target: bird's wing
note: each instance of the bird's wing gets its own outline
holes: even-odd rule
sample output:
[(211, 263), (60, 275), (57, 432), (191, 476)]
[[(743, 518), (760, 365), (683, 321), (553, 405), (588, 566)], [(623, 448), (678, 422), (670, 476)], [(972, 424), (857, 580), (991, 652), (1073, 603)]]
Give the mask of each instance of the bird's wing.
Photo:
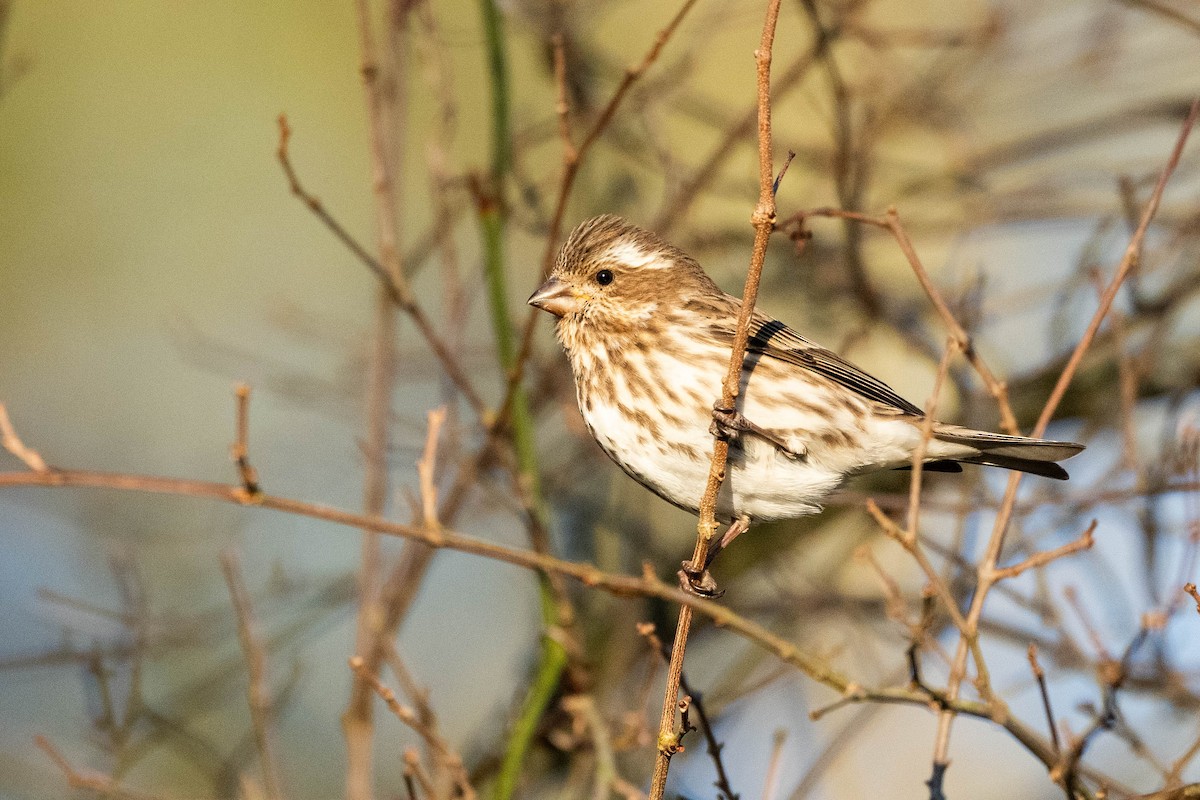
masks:
[(900, 396), (889, 386), (834, 353), (804, 338), (781, 322), (756, 311), (752, 319), (747, 351), (798, 366), (825, 377), (849, 389), (866, 398), (908, 414), (923, 416), (924, 412), (917, 406)]

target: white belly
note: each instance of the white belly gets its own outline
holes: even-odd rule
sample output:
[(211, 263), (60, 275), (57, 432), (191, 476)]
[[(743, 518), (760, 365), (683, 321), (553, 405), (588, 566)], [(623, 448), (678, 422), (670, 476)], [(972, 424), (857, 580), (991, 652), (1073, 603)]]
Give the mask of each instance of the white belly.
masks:
[[(616, 385), (609, 403), (592, 396), (590, 405), (580, 396), (580, 408), (588, 428), (604, 451), (628, 474), (676, 506), (696, 513), (708, 477), (714, 440), (710, 432), (712, 405), (723, 376), (717, 369), (698, 377), (696, 364), (666, 363), (660, 359), (654, 373), (668, 377), (669, 386), (653, 386), (650, 396), (639, 397), (630, 385)], [(862, 465), (863, 455), (823, 443), (819, 434), (846, 421), (793, 408), (781, 409), (767, 397), (758, 398), (754, 380), (749, 381), (740, 404), (747, 419), (762, 427), (788, 431), (797, 457), (786, 454), (771, 443), (752, 434), (743, 435), (731, 445), (727, 477), (718, 498), (718, 516), (725, 520), (746, 515), (757, 522), (793, 518), (820, 511), (819, 502), (842, 483), (846, 473)]]

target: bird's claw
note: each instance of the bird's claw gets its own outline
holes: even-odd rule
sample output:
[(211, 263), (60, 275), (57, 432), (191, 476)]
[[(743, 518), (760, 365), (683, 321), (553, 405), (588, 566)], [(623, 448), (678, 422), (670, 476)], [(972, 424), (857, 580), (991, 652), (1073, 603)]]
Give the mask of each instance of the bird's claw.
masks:
[(770, 443), (783, 453), (794, 458), (802, 457), (803, 453), (798, 453), (783, 440), (771, 432), (751, 422), (747, 418), (734, 408), (724, 407), (719, 404), (714, 405), (712, 415), (713, 421), (710, 427), (710, 433), (715, 437), (724, 441), (732, 441), (738, 438), (744, 433), (752, 434)]
[(747, 429), (748, 421), (734, 408), (723, 407), (718, 404), (713, 407), (712, 417), (713, 421), (710, 427), (710, 432), (714, 437), (726, 441), (730, 441), (737, 438)]
[(697, 569), (691, 561), (684, 561), (678, 573), (679, 582), (683, 591), (706, 599), (718, 599), (724, 595), (724, 590), (720, 590), (710, 572), (706, 569)]

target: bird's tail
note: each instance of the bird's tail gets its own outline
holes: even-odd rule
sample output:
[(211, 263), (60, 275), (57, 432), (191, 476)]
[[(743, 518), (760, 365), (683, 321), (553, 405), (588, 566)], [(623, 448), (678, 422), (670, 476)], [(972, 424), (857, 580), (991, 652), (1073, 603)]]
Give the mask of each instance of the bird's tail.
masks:
[(939, 449), (961, 450), (961, 455), (957, 452), (949, 452), (944, 456), (934, 455), (955, 462), (995, 466), (1060, 480), (1068, 479), (1068, 472), (1056, 462), (1070, 458), (1083, 450), (1084, 446), (1076, 443), (1053, 441), (978, 431), (946, 424), (938, 424), (933, 431), (934, 440), (952, 447), (932, 449), (935, 454)]

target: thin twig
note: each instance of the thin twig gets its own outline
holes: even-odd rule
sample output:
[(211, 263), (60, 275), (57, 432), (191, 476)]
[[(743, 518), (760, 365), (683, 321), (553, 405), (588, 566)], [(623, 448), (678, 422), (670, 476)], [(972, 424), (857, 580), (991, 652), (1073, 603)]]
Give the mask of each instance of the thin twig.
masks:
[(1030, 643), (1027, 652), (1027, 657), (1030, 664), (1031, 670), (1038, 685), (1049, 732), (1054, 750), (1056, 754), (1061, 752), (1061, 748), (1059, 736), (1046, 681), (1045, 671), (1041, 666), (1038, 659), (1038, 651), (1035, 643)]
[(52, 760), (66, 779), (71, 788), (94, 792), (103, 797), (118, 800), (164, 800), (159, 796), (153, 795), (129, 789), (110, 776), (94, 772), (78, 772), (46, 736), (38, 735), (34, 737), (34, 744)]
[(283, 794), (275, 743), (273, 705), (267, 679), (267, 655), (254, 613), (251, 599), (244, 582), (236, 553), (227, 549), (220, 553), (221, 566), (235, 612), (239, 639), (248, 671), (247, 700), (256, 744), (258, 751), (264, 791), (268, 800), (278, 800)]
[[(376, 302), (366, 393), (366, 435), (364, 446), (366, 461), (363, 483), (363, 508), (368, 516), (383, 516), (389, 491), (387, 459), (391, 441), (391, 409), (395, 367), (396, 301), (411, 297), (400, 256), (398, 236), (400, 218), (393, 192), (394, 161), (404, 149), (390, 140), (396, 129), (392, 120), (393, 108), (379, 84), (379, 69), (368, 0), (356, 0), (356, 14), (359, 37), (360, 69), (366, 101), (379, 260), (389, 281), (381, 286)], [(356, 676), (351, 685), (350, 698), (341, 719), (346, 746), (346, 800), (373, 800), (373, 694), (361, 676)], [(376, 672), (382, 656), (380, 620), (383, 615), (380, 604), (381, 555), (377, 532), (364, 528), (361, 549), (354, 653), (367, 659), (370, 672)], [(402, 115), (404, 107), (394, 109)]]
[(786, 739), (786, 730), (779, 729), (774, 732), (772, 750), (767, 770), (762, 796), (763, 800), (774, 800), (777, 794), (779, 777), (784, 746)]
[(1197, 613), (1200, 613), (1200, 591), (1195, 583), (1189, 582), (1183, 586), (1183, 591), (1191, 597), (1196, 604)]
[(447, 416), (447, 410), (444, 406), (427, 413), (428, 428), (425, 444), (421, 458), (417, 461), (417, 471), (419, 478), (423, 525), (433, 528), (439, 527), (437, 504), (437, 491), (435, 481), (436, 460), (439, 434)]
[(237, 468), (247, 500), (251, 503), (261, 492), (257, 471), (249, 462), (249, 417), (250, 387), (245, 384), (240, 384), (235, 387), (236, 409), (236, 439), (230, 450), (230, 455)]
[(35, 472), (46, 472), (50, 469), (37, 451), (27, 447), (22, 441), (14, 429), (4, 404), (0, 402), (0, 442), (6, 450), (19, 459), (31, 470)]
[[(681, 674), (680, 679), (680, 686), (683, 693), (692, 698), (691, 705), (696, 711), (701, 730), (705, 738), (707, 752), (714, 764), (717, 776), (714, 784), (718, 791), (718, 800), (738, 800), (739, 796), (733, 790), (721, 755), (724, 745), (718, 741), (703, 703), (703, 696), (688, 683), (686, 676)], [(637, 627), (637, 632), (647, 640), (655, 657), (665, 665), (669, 665), (670, 651), (657, 634), (655, 626), (651, 623), (640, 623)]]
[(925, 458), (929, 444), (932, 439), (937, 410), (943, 385), (947, 376), (953, 356), (961, 350), (961, 342), (952, 336), (947, 342), (938, 367), (933, 387), (926, 405), (924, 417), (921, 426), (921, 438), (912, 455), (909, 502), (907, 518), (907, 535), (915, 540), (918, 536), (921, 494), (923, 480)]
[[(757, 71), (759, 170), (759, 199), (752, 215), (755, 237), (727, 371), (722, 388), (720, 404), (722, 408), (734, 408), (738, 393), (751, 317), (755, 307), (768, 242), (775, 223), (774, 177), (771, 148), (770, 68), (780, 0), (769, 0), (759, 47), (755, 52)], [(668, 671), (658, 735), (658, 749), (649, 796), (651, 800), (663, 800), (671, 755), (678, 749), (675, 703), (678, 693), (692, 614), (691, 605), (680, 608)], [(716, 529), (716, 506), (718, 493), (725, 476), (729, 443), (723, 437), (714, 437), (713, 453), (706, 485), (700, 504), (696, 543), (691, 561), (692, 569), (698, 574), (705, 569), (706, 556)]]
[(1093, 535), (1098, 523), (1097, 519), (1092, 521), (1080, 537), (1056, 548), (1035, 553), (1017, 564), (994, 570), (994, 578), (998, 580), (1015, 577), (1030, 569), (1041, 567), (1057, 559), (1079, 552), (1090, 549), (1094, 543)]
[(282, 114), (278, 117), (279, 133), (277, 157), (288, 181), (291, 192), (349, 249), (352, 254), (374, 274), (389, 300), (406, 313), (412, 320), (444, 371), (478, 416), (486, 416), (487, 408), (453, 351), (437, 332), (425, 311), (400, 271), (400, 277), (367, 251), (324, 206), (320, 199), (305, 189), (291, 161), (289, 147), (291, 131), (286, 115)]
[(461, 757), (445, 739), (412, 709), (400, 703), (392, 689), (384, 685), (375, 674), (369, 671), (365, 662), (360, 656), (354, 656), (349, 659), (349, 665), (353, 672), (372, 689), (399, 720), (419, 734), (429, 747), (438, 753), (439, 757), (448, 767), (459, 796), (469, 799), (475, 797), (475, 793)]

